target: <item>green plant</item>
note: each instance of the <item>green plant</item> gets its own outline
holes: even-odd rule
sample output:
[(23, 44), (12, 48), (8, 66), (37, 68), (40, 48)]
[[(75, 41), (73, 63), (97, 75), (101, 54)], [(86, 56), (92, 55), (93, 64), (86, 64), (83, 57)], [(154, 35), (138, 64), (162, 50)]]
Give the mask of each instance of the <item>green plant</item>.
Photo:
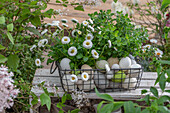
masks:
[[(170, 107), (169, 100), (170, 102), (170, 97), (169, 95), (160, 95), (158, 92), (157, 88), (151, 86), (149, 91), (145, 89), (141, 91), (141, 94), (145, 94), (145, 97), (141, 99), (135, 101), (143, 101), (146, 103), (143, 105), (138, 105), (137, 103), (133, 103), (132, 101), (123, 102), (117, 101), (119, 102), (115, 102), (111, 96), (107, 94), (100, 94), (95, 88), (96, 94), (97, 96), (105, 100), (103, 101), (98, 104), (97, 109), (98, 113), (111, 113), (111, 112), (116, 110), (122, 107), (124, 107), (124, 109), (125, 113), (131, 113), (133, 110), (133, 113), (169, 113), (170, 111), (168, 108)], [(170, 65), (170, 63), (169, 61), (159, 60), (157, 60), (155, 66), (156, 64), (158, 76), (155, 82), (155, 85), (159, 83), (159, 85), (162, 91), (162, 94), (165, 92), (169, 94), (170, 92), (170, 90), (166, 89), (166, 83), (170, 83), (170, 69), (168, 68), (162, 68), (162, 65)], [(103, 107), (102, 109), (101, 107), (103, 103), (107, 103)], [(165, 102), (168, 102), (168, 104), (165, 104)], [(165, 76), (167, 75), (168, 77)]]

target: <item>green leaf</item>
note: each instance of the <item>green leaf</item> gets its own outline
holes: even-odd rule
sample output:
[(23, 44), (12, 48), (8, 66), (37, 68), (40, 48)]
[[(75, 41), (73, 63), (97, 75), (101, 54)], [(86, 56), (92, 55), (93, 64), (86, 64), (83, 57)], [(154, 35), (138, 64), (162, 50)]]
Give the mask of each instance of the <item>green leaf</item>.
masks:
[(161, 74), (159, 82), (159, 85), (162, 90), (163, 91), (164, 91), (166, 83), (166, 81), (165, 74)]
[(118, 0), (114, 0), (115, 4)]
[(105, 101), (101, 101), (97, 106), (97, 113), (99, 113), (102, 105), (104, 105), (102, 104), (106, 102)]
[(170, 93), (170, 90), (166, 90), (164, 91)]
[(102, 107), (99, 113), (111, 113), (113, 111), (111, 111), (113, 108), (114, 104), (112, 103), (108, 104), (107, 104)]
[(35, 26), (40, 26), (41, 24), (40, 17), (38, 16), (32, 16), (30, 19), (31, 23)]
[(41, 106), (46, 105), (48, 109), (48, 111), (50, 111), (51, 105), (51, 100), (49, 96), (46, 94), (44, 93), (40, 95), (41, 105)]
[(158, 62), (162, 64), (166, 64), (170, 65), (170, 61), (166, 60), (158, 60)]
[(72, 113), (79, 113), (80, 109), (75, 109), (70, 112)]
[(62, 96), (62, 103), (65, 103), (67, 98), (65, 94)]
[(4, 24), (5, 22), (5, 18), (6, 17), (2, 16), (0, 18), (0, 24)]
[(83, 54), (79, 53), (81, 54), (79, 54), (75, 57), (77, 57), (77, 59), (81, 59), (83, 56)]
[(112, 97), (110, 95), (106, 94), (100, 94), (97, 89), (96, 87), (95, 89), (96, 95), (101, 98), (105, 100), (113, 102), (114, 101)]
[(83, 59), (84, 62), (87, 62), (88, 61), (88, 57), (84, 56)]
[(144, 90), (141, 90), (141, 94), (144, 94), (148, 92), (146, 89), (142, 89)]
[(170, 101), (170, 97), (166, 95), (161, 96), (158, 100), (159, 105), (160, 104), (164, 104), (164, 102), (169, 101)]
[(165, 106), (158, 106), (158, 110), (162, 112), (163, 113), (170, 113), (170, 109), (169, 111), (168, 108)]
[(168, 0), (163, 0), (162, 3), (161, 10), (165, 9), (170, 3), (170, 1)]
[(8, 56), (8, 60), (7, 63), (8, 67), (9, 67), (15, 70), (16, 69), (18, 68), (20, 60), (18, 56), (15, 54), (14, 55), (12, 54)]
[(158, 92), (156, 88), (154, 87), (150, 87), (150, 91), (152, 92), (154, 96), (158, 97)]
[(123, 106), (124, 104), (124, 102), (114, 102), (114, 106), (112, 110), (112, 112), (117, 110)]
[(8, 39), (10, 40), (12, 44), (14, 44), (14, 40), (11, 34), (12, 33), (7, 32)]
[(129, 101), (124, 103), (124, 107), (125, 113), (132, 113), (132, 111), (135, 111), (135, 108), (132, 101)]
[(5, 47), (0, 44), (0, 50), (1, 50), (5, 49)]
[(32, 27), (27, 27), (25, 28), (36, 35), (41, 36), (38, 30)]
[(32, 105), (34, 105), (38, 103), (38, 99), (33, 99), (31, 102)]
[(141, 112), (139, 113), (150, 113), (150, 112), (147, 108), (145, 109)]
[(104, 4), (107, 0), (102, 0)]
[(62, 3), (58, 0), (56, 0), (56, 3)]
[(5, 63), (8, 59), (4, 56), (0, 54), (0, 63)]
[(150, 95), (149, 94), (147, 95), (143, 98), (144, 100), (147, 104), (148, 106), (150, 103), (150, 99), (149, 101)]
[(7, 30), (9, 31), (13, 31), (13, 23), (7, 25)]
[(82, 5), (80, 5), (74, 8), (76, 10), (84, 11), (84, 9)]

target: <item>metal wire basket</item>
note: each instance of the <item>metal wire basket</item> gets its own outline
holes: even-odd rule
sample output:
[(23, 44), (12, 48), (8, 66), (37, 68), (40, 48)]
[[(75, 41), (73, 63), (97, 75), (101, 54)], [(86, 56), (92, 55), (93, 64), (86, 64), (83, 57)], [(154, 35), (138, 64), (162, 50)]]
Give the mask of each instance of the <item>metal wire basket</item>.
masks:
[[(103, 69), (78, 69), (74, 70), (66, 69), (62, 69), (59, 63), (56, 60), (55, 64), (56, 66), (54, 70), (53, 69), (53, 73), (57, 68), (58, 67), (59, 74), (61, 82), (61, 85), (64, 91), (70, 92), (75, 89), (82, 90), (85, 92), (94, 92), (94, 88), (97, 87), (100, 93), (101, 92), (113, 92), (120, 91), (133, 90), (139, 87), (143, 72), (143, 68), (137, 68), (111, 69), (109, 73), (105, 72), (107, 71)], [(87, 72), (89, 76), (89, 77), (88, 81), (83, 81), (79, 75), (80, 75), (84, 72)], [(77, 74), (78, 80), (76, 83), (71, 82), (70, 80), (71, 78), (71, 74)], [(51, 72), (52, 74), (52, 69), (54, 62), (53, 63), (51, 67)]]

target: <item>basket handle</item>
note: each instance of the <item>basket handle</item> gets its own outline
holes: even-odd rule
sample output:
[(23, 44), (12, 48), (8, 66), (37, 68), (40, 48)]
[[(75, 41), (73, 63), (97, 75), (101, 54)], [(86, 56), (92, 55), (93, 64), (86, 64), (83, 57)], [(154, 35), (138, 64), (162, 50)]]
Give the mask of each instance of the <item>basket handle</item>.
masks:
[[(54, 62), (52, 62), (52, 64), (50, 70), (50, 74), (53, 74), (56, 70), (58, 67), (55, 61)], [(53, 68), (54, 63), (55, 62), (55, 67), (53, 71)]]

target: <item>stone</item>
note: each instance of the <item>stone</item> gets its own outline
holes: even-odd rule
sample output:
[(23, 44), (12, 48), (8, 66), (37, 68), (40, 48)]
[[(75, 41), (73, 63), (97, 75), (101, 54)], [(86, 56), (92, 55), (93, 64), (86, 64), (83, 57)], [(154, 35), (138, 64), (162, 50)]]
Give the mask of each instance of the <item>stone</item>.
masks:
[(116, 83), (111, 81), (109, 81), (109, 88), (119, 88), (120, 87), (120, 83)]
[(118, 64), (119, 63), (119, 59), (117, 58), (110, 57), (107, 61), (109, 64), (109, 65), (111, 69), (113, 64)]
[(137, 64), (135, 60), (131, 60), (131, 65), (136, 64)]
[(130, 54), (129, 53), (129, 58), (133, 60), (134, 59), (136, 58)]
[(124, 88), (128, 88), (129, 85), (129, 88), (135, 88), (137, 81), (137, 79), (135, 78), (128, 78), (123, 82), (122, 87)]
[[(128, 72), (130, 77), (138, 77), (142, 70), (140, 69), (141, 70), (137, 70), (131, 69), (131, 73), (130, 70)], [(133, 64), (133, 66), (132, 64), (130, 68), (141, 68), (141, 65), (137, 64)]]
[[(61, 69), (63, 70), (67, 69), (70, 70), (71, 68), (70, 69), (70, 64), (69, 64), (71, 60), (67, 58), (63, 58), (60, 62)], [(66, 71), (67, 75), (70, 71)]]
[(124, 57), (126, 58), (122, 58), (119, 63), (120, 68), (129, 68), (131, 65), (131, 59), (128, 57)]
[(126, 74), (122, 71), (118, 71), (114, 76), (112, 79), (113, 82), (119, 83), (124, 82), (125, 78), (126, 78)]
[(85, 91), (89, 91), (94, 89), (95, 87), (94, 80), (84, 81), (81, 80), (81, 82), (78, 86), (79, 89)]
[(103, 89), (108, 88), (109, 84), (109, 80), (106, 80), (108, 79), (104, 76), (106, 75), (96, 71), (94, 72), (95, 76), (94, 74), (94, 80), (95, 84), (98, 88)]
[(77, 89), (77, 85), (74, 83), (70, 81), (71, 77), (71, 75), (69, 74), (65, 74), (62, 79), (63, 85), (66, 91), (70, 92), (74, 89)]
[(112, 71), (110, 71), (105, 74), (107, 79), (112, 79), (113, 77), (114, 76)]
[(107, 64), (108, 65), (110, 64), (105, 60), (99, 60), (101, 61), (97, 61), (96, 64), (96, 68), (99, 69), (105, 69), (105, 65)]
[(89, 79), (92, 79), (94, 76), (94, 70), (93, 72), (92, 67), (88, 66), (90, 65), (85, 64), (83, 65), (82, 65), (81, 69), (85, 69), (86, 70), (87, 69), (92, 71), (84, 71), (81, 73), (85, 72), (88, 73), (89, 77)]
[(113, 64), (111, 67), (111, 69), (120, 69), (120, 66), (117, 64)]

